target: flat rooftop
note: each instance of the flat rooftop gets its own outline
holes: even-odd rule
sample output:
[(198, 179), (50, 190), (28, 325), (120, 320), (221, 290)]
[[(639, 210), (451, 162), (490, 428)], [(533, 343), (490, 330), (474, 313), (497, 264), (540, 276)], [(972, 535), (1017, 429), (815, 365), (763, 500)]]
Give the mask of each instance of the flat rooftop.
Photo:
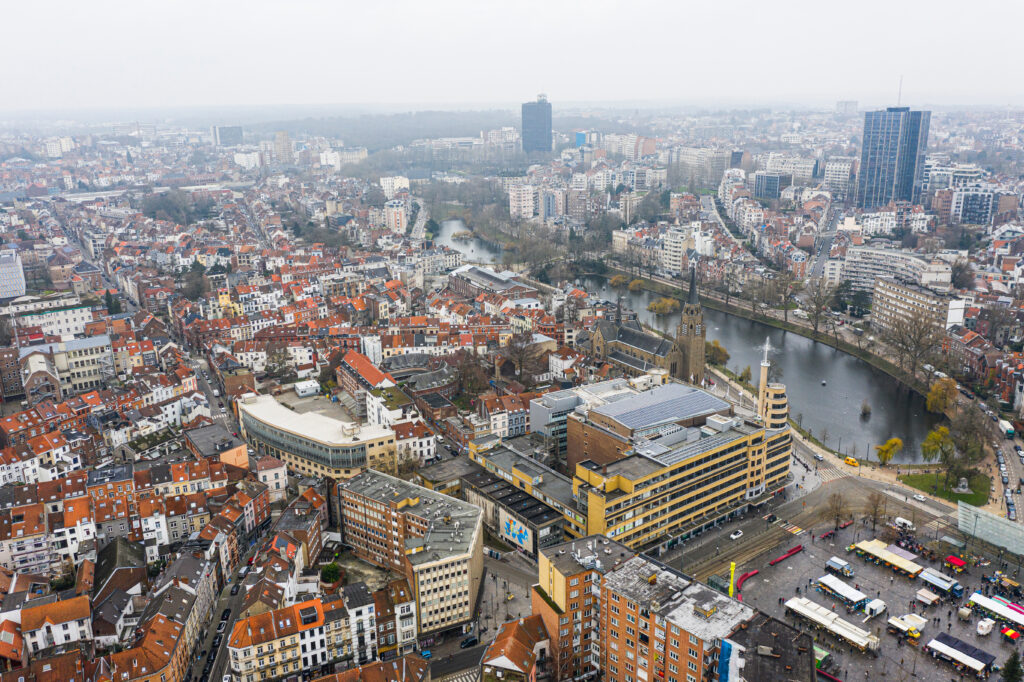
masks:
[(572, 480), (531, 458), (500, 446), (478, 455), (489, 463), (488, 469), (496, 472), (505, 472), (511, 475), (514, 470), (529, 477), (536, 492), (535, 497), (559, 510), (565, 508), (576, 510), (576, 503), (573, 495)]
[(407, 558), (414, 566), (440, 560), (446, 557), (467, 554), (472, 551), (474, 540), (481, 543), (482, 510), (474, 505), (373, 470), (365, 470), (356, 477), (339, 483), (339, 490), (348, 491), (387, 504), (407, 501), (404, 511), (409, 512), (428, 520), (428, 530), (422, 538), (409, 537), (406, 541)]
[(636, 553), (626, 546), (603, 535), (597, 534), (542, 548), (540, 552), (564, 575), (569, 575), (587, 570), (594, 570), (603, 574), (613, 570), (633, 557)]
[(604, 575), (603, 585), (637, 604), (639, 608), (652, 611), (697, 637), (708, 642), (726, 637), (755, 615), (754, 609), (688, 577), (681, 573), (661, 563), (642, 556), (637, 556)]
[(711, 415), (729, 410), (731, 406), (726, 402), (700, 389), (677, 383), (669, 383), (632, 396), (592, 408), (593, 412), (613, 419), (624, 426), (634, 431), (648, 429), (659, 425)]
[(198, 452), (207, 457), (211, 457), (225, 451), (244, 445), (242, 440), (234, 436), (220, 423), (189, 430), (184, 433), (186, 438)]
[(746, 649), (742, 653), (743, 666), (742, 671), (745, 679), (758, 680), (815, 679), (815, 660), (813, 654), (813, 640), (810, 634), (800, 631), (786, 623), (757, 611), (751, 622), (735, 631), (728, 639)]
[(480, 471), (463, 477), (463, 485), (471, 488), (490, 499), (496, 504), (517, 515), (538, 528), (561, 521), (564, 517), (561, 513), (507, 482), (485, 471)]
[(301, 413), (293, 411), (282, 405), (273, 396), (260, 395), (243, 398), (239, 405), (240, 412), (279, 430), (291, 433), (301, 438), (316, 441), (329, 446), (348, 446), (355, 443), (383, 438), (394, 434), (391, 430), (379, 425), (357, 424), (346, 422), (313, 412)]
[(382, 398), (387, 409), (396, 409), (413, 403), (412, 399), (410, 398), (396, 386), (391, 387), (370, 389), (368, 392), (378, 398)]
[(481, 467), (466, 457), (448, 458), (445, 454), (441, 454), (442, 461), (417, 469), (416, 473), (424, 480), (435, 484), (455, 481), (475, 472), (482, 471)]

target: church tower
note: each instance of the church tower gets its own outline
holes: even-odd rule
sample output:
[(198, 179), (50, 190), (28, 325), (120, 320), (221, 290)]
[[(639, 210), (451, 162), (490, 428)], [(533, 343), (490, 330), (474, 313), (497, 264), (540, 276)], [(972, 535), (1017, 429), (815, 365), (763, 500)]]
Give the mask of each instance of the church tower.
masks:
[(679, 378), (692, 383), (698, 384), (704, 379), (705, 361), (705, 344), (706, 332), (696, 284), (696, 269), (691, 267), (690, 276), (690, 284), (687, 301), (683, 306), (677, 332), (676, 342), (682, 357), (681, 368)]

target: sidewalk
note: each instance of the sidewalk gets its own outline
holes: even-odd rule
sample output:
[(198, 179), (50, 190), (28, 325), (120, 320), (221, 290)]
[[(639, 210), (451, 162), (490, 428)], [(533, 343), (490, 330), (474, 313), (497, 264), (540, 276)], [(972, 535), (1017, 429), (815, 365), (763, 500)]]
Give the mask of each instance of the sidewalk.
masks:
[[(897, 477), (898, 465), (890, 467), (882, 467), (875, 463), (862, 463), (856, 468), (844, 463), (843, 457), (812, 442), (805, 438), (795, 429), (791, 428), (794, 443), (798, 443), (804, 448), (814, 454), (818, 454), (837, 469), (849, 476), (857, 476), (896, 486), (905, 492), (908, 497), (919, 493), (936, 502), (956, 507), (956, 503), (903, 484)], [(746, 407), (748, 402), (756, 407), (756, 399), (752, 399), (748, 391), (716, 368), (708, 368), (716, 376), (716, 382), (729, 384), (731, 393), (735, 393), (742, 397), (741, 406)], [(1000, 515), (999, 499), (987, 503), (981, 508)], [(914, 472), (921, 472), (934, 471), (934, 469), (921, 469)], [(808, 487), (803, 492), (809, 492), (818, 486)], [(795, 479), (798, 469), (791, 467)]]

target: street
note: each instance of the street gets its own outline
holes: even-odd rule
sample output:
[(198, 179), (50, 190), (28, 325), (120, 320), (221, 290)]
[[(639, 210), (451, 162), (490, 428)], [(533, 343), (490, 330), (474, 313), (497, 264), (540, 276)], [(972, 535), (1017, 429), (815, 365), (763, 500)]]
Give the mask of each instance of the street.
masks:
[[(224, 585), (212, 610), (210, 623), (204, 632), (204, 636), (197, 645), (192, 662), (188, 670), (189, 678), (194, 675), (202, 682), (214, 681), (220, 682), (228, 671), (227, 650), (226, 642), (239, 615), (245, 596), (245, 590), (241, 588), (235, 596), (230, 594), (232, 588), (237, 582), (237, 568), (229, 581)], [(232, 609), (227, 625), (221, 633), (217, 632), (224, 609)], [(258, 544), (258, 542), (241, 557), (240, 566), (248, 566), (248, 559), (252, 557)], [(213, 662), (212, 669), (208, 675), (199, 675), (212, 656)], [(213, 641), (220, 637), (217, 648), (213, 647)]]

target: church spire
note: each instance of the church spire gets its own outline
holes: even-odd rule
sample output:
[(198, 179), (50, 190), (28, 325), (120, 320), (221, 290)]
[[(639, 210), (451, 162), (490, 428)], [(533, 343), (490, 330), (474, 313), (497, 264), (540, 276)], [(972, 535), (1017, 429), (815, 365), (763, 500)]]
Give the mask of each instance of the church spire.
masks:
[(690, 283), (688, 295), (688, 304), (699, 304), (699, 297), (697, 292), (696, 279), (696, 270), (695, 266), (691, 266), (690, 271)]

